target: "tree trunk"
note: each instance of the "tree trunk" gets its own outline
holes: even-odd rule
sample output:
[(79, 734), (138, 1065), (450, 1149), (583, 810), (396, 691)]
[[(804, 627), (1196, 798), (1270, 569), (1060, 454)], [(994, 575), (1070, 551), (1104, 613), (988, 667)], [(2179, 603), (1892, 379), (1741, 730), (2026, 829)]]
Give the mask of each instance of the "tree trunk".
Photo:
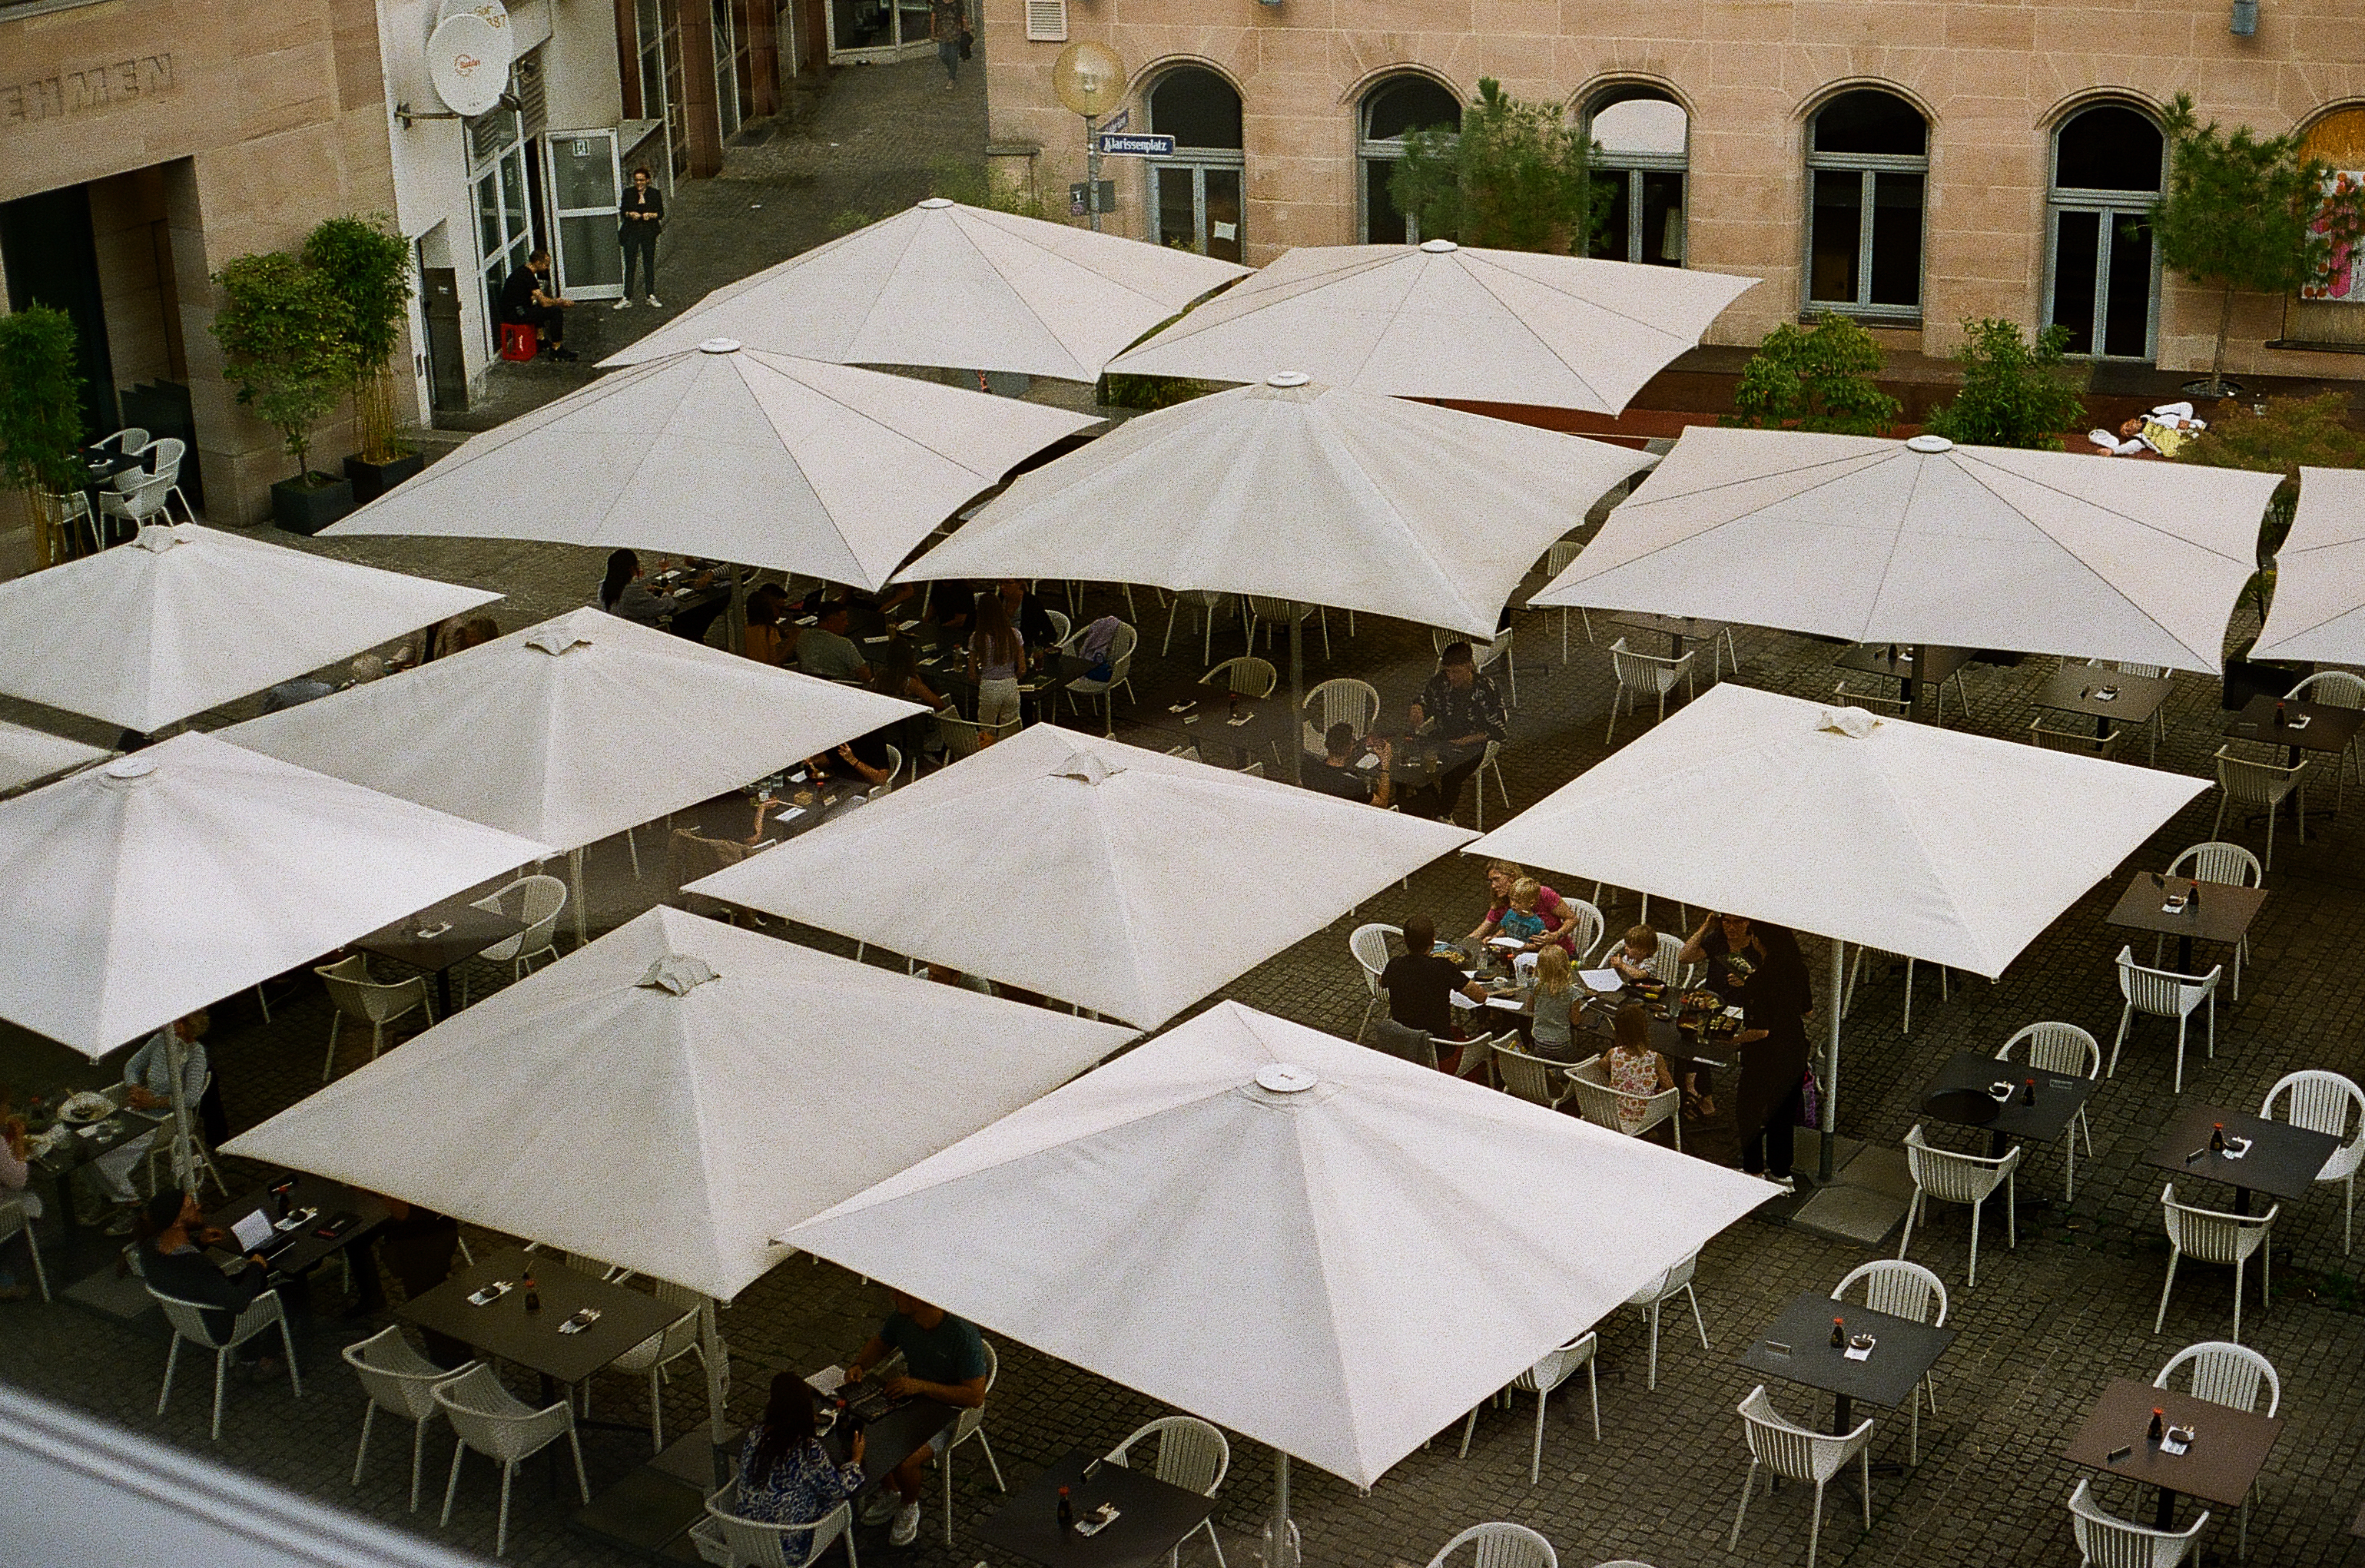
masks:
[(2216, 395), (2223, 396), (2225, 391), (2224, 363), (2226, 344), (2229, 333), (2235, 290), (2232, 282), (2225, 284), (2212, 370), (2212, 387)]

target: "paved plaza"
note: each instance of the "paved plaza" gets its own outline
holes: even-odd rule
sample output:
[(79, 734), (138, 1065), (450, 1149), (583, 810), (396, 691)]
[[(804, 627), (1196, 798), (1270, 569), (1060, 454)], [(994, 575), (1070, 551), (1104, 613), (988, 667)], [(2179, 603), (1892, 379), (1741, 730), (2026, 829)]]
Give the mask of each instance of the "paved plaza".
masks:
[[(1938, 1413), (1923, 1413), (1919, 1466), (1873, 1481), (1874, 1528), (1863, 1532), (1853, 1490), (1834, 1484), (1821, 1543), (1826, 1563), (1874, 1564), (2075, 1562), (2064, 1501), (2082, 1473), (2061, 1457), (2090, 1404), (2112, 1378), (2148, 1378), (2182, 1345), (2230, 1336), (2231, 1271), (2187, 1263), (2160, 1334), (2150, 1329), (2166, 1260), (2158, 1172), (2142, 1161), (2173, 1109), (2203, 1102), (2250, 1111), (2282, 1073), (2309, 1067), (2363, 1076), (2359, 808), (2278, 843), (2238, 1002), (2221, 997), (2214, 1060), (2194, 1041), (2181, 1097), (2170, 1092), (2171, 1026), (2146, 1019), (2090, 1103), (2093, 1147), (2064, 1206), (2058, 1146), (2033, 1148), (2023, 1165), (2018, 1249), (1990, 1204), (1977, 1289), (1965, 1288), (1968, 1211), (1940, 1204), (1911, 1251), (1947, 1283), (1958, 1340), (1937, 1366)], [(1623, 1556), (1666, 1567), (1802, 1562), (1809, 1496), (1796, 1486), (1754, 1502), (1738, 1553), (1725, 1551), (1747, 1459), (1734, 1406), (1757, 1380), (1733, 1361), (1788, 1298), (1897, 1249), (1894, 1230), (1874, 1247), (1786, 1223), (1786, 1203), (1719, 1236), (1702, 1255), (1697, 1290), (1713, 1348), (1703, 1351), (1679, 1304), (1665, 1316), (1657, 1389), (1645, 1389), (1646, 1327), (1629, 1310), (1600, 1324), (1601, 1441), (1593, 1440), (1580, 1377), (1552, 1398), (1539, 1484), (1525, 1482), (1531, 1407), (1482, 1413), (1469, 1458), (1456, 1459), (1459, 1426), (1396, 1466), (1370, 1495), (1296, 1465), (1293, 1494), (1308, 1563), (1416, 1566), (1467, 1524), (1506, 1518), (1542, 1530), (1570, 1568)], [(298, 1324), (305, 1396), (278, 1381), (233, 1382), (219, 1450), (207, 1443), (205, 1367), (185, 1363), (169, 1414), (153, 1413), (168, 1341), (157, 1314), (124, 1320), (92, 1305), (108, 1284), (107, 1250), (87, 1243), (52, 1272), (61, 1300), (0, 1305), (0, 1377), (300, 1491), (431, 1535), (450, 1438), (429, 1439), (427, 1506), (408, 1514), (401, 1435), (382, 1422), (360, 1487), (349, 1486), (364, 1401), (337, 1350), (387, 1320), (337, 1320), (348, 1298), (333, 1264), (314, 1276), (313, 1316)], [(2274, 1229), (2271, 1305), (2246, 1304), (2243, 1337), (2280, 1371), (2286, 1427), (2250, 1511), (2251, 1562), (2296, 1567), (2365, 1561), (2348, 1530), (2365, 1495), (2365, 1346), (2354, 1260), (2343, 1253), (2340, 1192), (2327, 1186), (2283, 1207)], [(1865, 1182), (1883, 1182), (1936, 1067), (1959, 1049), (1990, 1053), (2024, 1023), (2064, 1019), (2110, 1043), (2121, 1011), (2111, 961), (2127, 935), (2104, 923), (2124, 872), (2084, 896), (1996, 982), (1920, 968), (1910, 1036), (1900, 1032), (1905, 971), (1872, 955), (1845, 1026), (1840, 1120)], [(675, 303), (774, 256), (699, 249), (732, 204), (782, 201), (800, 215), (764, 241), (791, 254), (860, 194), (816, 141), (889, 136), (902, 97), (947, 117), (981, 112), (972, 95), (936, 93), (925, 63), (843, 77), (770, 142), (735, 151), (726, 177), (685, 191), (665, 294)], [(1597, 612), (1594, 642), (1556, 610), (1518, 615), (1517, 697), (1492, 826), (1600, 760), (1613, 688), (1606, 645), (1624, 630)], [(1355, 924), (1429, 913), (1448, 933), (1476, 923), (1484, 890), (1475, 860), (1444, 859), (1238, 980), (1219, 994), (1315, 1027), (1351, 1035), (1368, 999), (1345, 942)], [(799, 1258), (757, 1283), (722, 1316), (734, 1362), (733, 1424), (755, 1415), (771, 1372), (844, 1361), (886, 1306), (880, 1287)], [(1161, 1410), (1123, 1389), (1005, 1341), (985, 1428), (1014, 1488), (1075, 1448), (1103, 1450)], [(331, 1010), (309, 977), (273, 990), (267, 1025), (248, 995), (219, 1006), (208, 1045), (233, 1128), (248, 1127), (317, 1090)], [(599, 575), (596, 552), (486, 541), (294, 541), (345, 558), (499, 588), (504, 632), (586, 602)], [(1373, 682), (1396, 718), (1434, 664), (1428, 630), (1330, 613), (1331, 655), (1308, 626), (1306, 682), (1348, 674)], [(1139, 703), (1118, 711), (1117, 736), (1164, 750), (1184, 739), (1149, 693), (1202, 669), (1194, 609), (1161, 655), (1168, 609), (1138, 588)], [(523, 1471), (510, 1518), (511, 1561), (599, 1565), (640, 1561), (574, 1532), (575, 1500)], [(998, 1503), (981, 1456), (963, 1449), (955, 1482), (956, 1545), (946, 1549), (936, 1495), (917, 1546), (900, 1551), (866, 1528), (859, 1549), (871, 1562), (963, 1568), (985, 1556), (965, 1528)], [(1808, 699), (1830, 696), (1835, 646), (1812, 638), (1743, 628), (1737, 681)], [(1968, 730), (2016, 742), (2053, 659), (1970, 666)], [(638, 879), (621, 839), (588, 856), (595, 935), (673, 892), (647, 834)], [(2204, 778), (2223, 723), (2214, 681), (2179, 676), (2158, 767)], [(1237, 1568), (1272, 1498), (1271, 1454), (1237, 1439), (1217, 1517)], [(0, 1077), (25, 1092), (105, 1081), (72, 1054), (12, 1035), (0, 1039)], [(469, 1461), (446, 1541), (489, 1553), (497, 1485), (489, 1464)], [(586, 1436), (594, 1492), (612, 1485), (649, 1457), (645, 1428)], [(2130, 864), (2162, 869), (2180, 847), (2211, 837), (2214, 788), (2180, 812)], [(665, 1392), (667, 1432), (685, 1433), (708, 1415), (693, 1363)], [(873, 179), (876, 217), (924, 192), (925, 159)], [(1686, 1126), (1689, 1152), (1735, 1163), (1729, 1082), (1724, 1122)], [(629, 1422), (646, 1411), (633, 1378), (598, 1379), (596, 1413)], [(1825, 1396), (1775, 1383), (1777, 1406), (1802, 1424), (1828, 1425)], [(1906, 1459), (1905, 1412), (1877, 1411), (1876, 1458)], [(1692, 808), (1675, 797), (1639, 832), (1681, 837)], [(2148, 1515), (2148, 1499), (2102, 1478), (2096, 1491), (2115, 1512)], [(1127, 612), (1116, 588), (1088, 586), (1083, 613)], [(1632, 894), (1604, 890), (1613, 933), (1636, 915)], [(1215, 659), (1243, 651), (1235, 619), (1215, 628)], [(554, 366), (546, 387), (504, 393), (522, 407), (567, 385)], [(468, 980), (479, 997), (509, 977), (479, 962)], [(1828, 950), (1807, 941), (1821, 1009)], [(2224, 835), (2262, 848), (2262, 826), (2234, 822)], [(851, 957), (851, 944), (801, 929), (792, 936)], [(642, 319), (605, 318), (606, 352)], [(1941, 1127), (1932, 1140), (1971, 1150), (1984, 1140)], [(2230, 1563), (2233, 1520), (2206, 1540)], [(1649, 729), (1649, 713), (1620, 724), (1621, 745)], [(263, 1172), (224, 1160), (233, 1188)]]

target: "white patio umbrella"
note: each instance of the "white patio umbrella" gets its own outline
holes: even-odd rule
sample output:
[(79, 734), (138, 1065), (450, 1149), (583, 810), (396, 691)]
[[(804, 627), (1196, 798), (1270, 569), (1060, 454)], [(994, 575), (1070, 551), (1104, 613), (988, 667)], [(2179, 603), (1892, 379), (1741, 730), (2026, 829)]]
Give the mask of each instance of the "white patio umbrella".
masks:
[(716, 334), (737, 338), (754, 348), (844, 364), (957, 367), (1094, 381), (1110, 357), (1193, 300), (1247, 274), (1249, 269), (1184, 251), (934, 198), (713, 292), (682, 315), (600, 363), (606, 369), (684, 351)]
[(1368, 393), (1564, 407), (1616, 415), (1666, 364), (1695, 345), (1719, 313), (1759, 279), (1697, 270), (1464, 247), (1439, 239), (1418, 246), (1300, 247), (1108, 364), (1113, 373), (1251, 382), (1282, 366), (1301, 368), (1326, 383)]
[(782, 1239), (1139, 1392), (1272, 1446), (1283, 1460), (1275, 1524), (1287, 1562), (1286, 1462), (1292, 1455), (1366, 1488), (1406, 1455), (1771, 1195), (1764, 1182), (1227, 1002), (781, 1236)]
[(453, 454), (323, 532), (339, 535), (387, 534), (524, 539), (674, 552), (801, 574), (873, 590), (936, 525), (1034, 452), (1096, 422), (1093, 419), (1030, 403), (748, 347), (724, 337), (606, 377), (467, 442)]
[(2298, 506), (2291, 531), (2277, 555), (2273, 595), (2267, 620), (2249, 656), (2365, 665), (2365, 472), (2308, 467), (2303, 468)]
[[(726, 1303), (788, 1255), (770, 1239), (793, 1220), (818, 1213), (1033, 1101), (1125, 1045), (1131, 1031), (860, 964), (661, 906), (490, 997), (226, 1144), (223, 1150), (384, 1192), (472, 1223), (634, 1270)], [(711, 1406), (720, 1436), (720, 1389)]]
[(0, 722), (0, 793), (100, 759), (109, 754), (103, 749), (10, 722)]
[(923, 710), (916, 704), (782, 670), (590, 609), (579, 609), (457, 655), (221, 731), (221, 738), (271, 756), (572, 852), (577, 941), (586, 934), (580, 853), (585, 846), (685, 808)]
[(829, 824), (689, 885), (691, 890), (820, 927), (898, 953), (975, 973), (1150, 1028), (1474, 834), (1462, 829), (1040, 723)]
[[(1467, 849), (1833, 937), (1833, 992), (1848, 942), (1994, 978), (2050, 924), (2207, 786), (2192, 778), (1866, 714), (1722, 683)], [(1835, 1126), (1839, 1010), (1827, 994), (1823, 1008), (1832, 1028), (1824, 1085), (1823, 1130)], [(1636, 835), (1632, 822), (1665, 818), (1669, 802), (1680, 802), (1680, 832)]]
[(2216, 672), (2232, 605), (2255, 567), (2257, 530), (2278, 476), (2161, 463), (2113, 463), (2080, 454), (1956, 446), (1934, 435), (1900, 442), (1844, 435), (1694, 426), (1564, 574), (1530, 599), (1530, 604), (1645, 610), (1733, 621), (1872, 642), (2005, 648)]
[(0, 584), (0, 692), (106, 721), (144, 734), (502, 597), (496, 592), (367, 567), (194, 524), (144, 527), (133, 543)]

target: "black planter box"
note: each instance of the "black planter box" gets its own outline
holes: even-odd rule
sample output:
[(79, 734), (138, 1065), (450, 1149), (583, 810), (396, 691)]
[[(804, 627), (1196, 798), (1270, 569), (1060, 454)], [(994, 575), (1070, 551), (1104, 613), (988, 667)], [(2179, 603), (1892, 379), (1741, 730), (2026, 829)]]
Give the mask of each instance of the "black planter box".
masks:
[(423, 456), (412, 453), (382, 464), (370, 463), (356, 455), (344, 458), (343, 471), (352, 487), (353, 504), (360, 505), (376, 499), (400, 483), (422, 471), (424, 464)]
[(2303, 662), (2263, 662), (2231, 656), (2225, 661), (2223, 680), (2222, 707), (2226, 711), (2237, 711), (2259, 695), (2281, 697), (2293, 686), (2315, 672), (2315, 664)]
[(275, 522), (282, 530), (311, 536), (351, 512), (355, 506), (353, 483), (314, 472), (300, 479), (281, 481), (272, 487)]

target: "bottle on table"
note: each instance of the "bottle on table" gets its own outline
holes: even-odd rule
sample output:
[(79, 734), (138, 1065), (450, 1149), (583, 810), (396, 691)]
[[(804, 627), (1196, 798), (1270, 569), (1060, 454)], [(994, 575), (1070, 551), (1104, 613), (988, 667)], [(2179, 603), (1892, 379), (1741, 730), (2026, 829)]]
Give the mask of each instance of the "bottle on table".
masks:
[(2034, 1105), (2036, 1099), (2036, 1081), (2032, 1077), (2024, 1080), (2022, 1098), (2024, 1105)]
[(2208, 1145), (2210, 1151), (2214, 1154), (2223, 1154), (2226, 1148), (2226, 1144), (2223, 1124), (2214, 1124)]
[(534, 1313), (542, 1309), (536, 1282), (530, 1272), (521, 1281), (524, 1311)]
[(1057, 1522), (1062, 1537), (1072, 1534), (1075, 1525), (1075, 1520), (1070, 1487), (1063, 1485), (1058, 1489), (1057, 1501)]
[(2161, 1441), (2164, 1434), (2164, 1409), (2156, 1406), (2152, 1411), (2147, 1434), (2148, 1439), (2154, 1442)]
[(1830, 1338), (1830, 1343), (1833, 1348), (1844, 1348), (1845, 1337), (1843, 1318), (1834, 1317)]

